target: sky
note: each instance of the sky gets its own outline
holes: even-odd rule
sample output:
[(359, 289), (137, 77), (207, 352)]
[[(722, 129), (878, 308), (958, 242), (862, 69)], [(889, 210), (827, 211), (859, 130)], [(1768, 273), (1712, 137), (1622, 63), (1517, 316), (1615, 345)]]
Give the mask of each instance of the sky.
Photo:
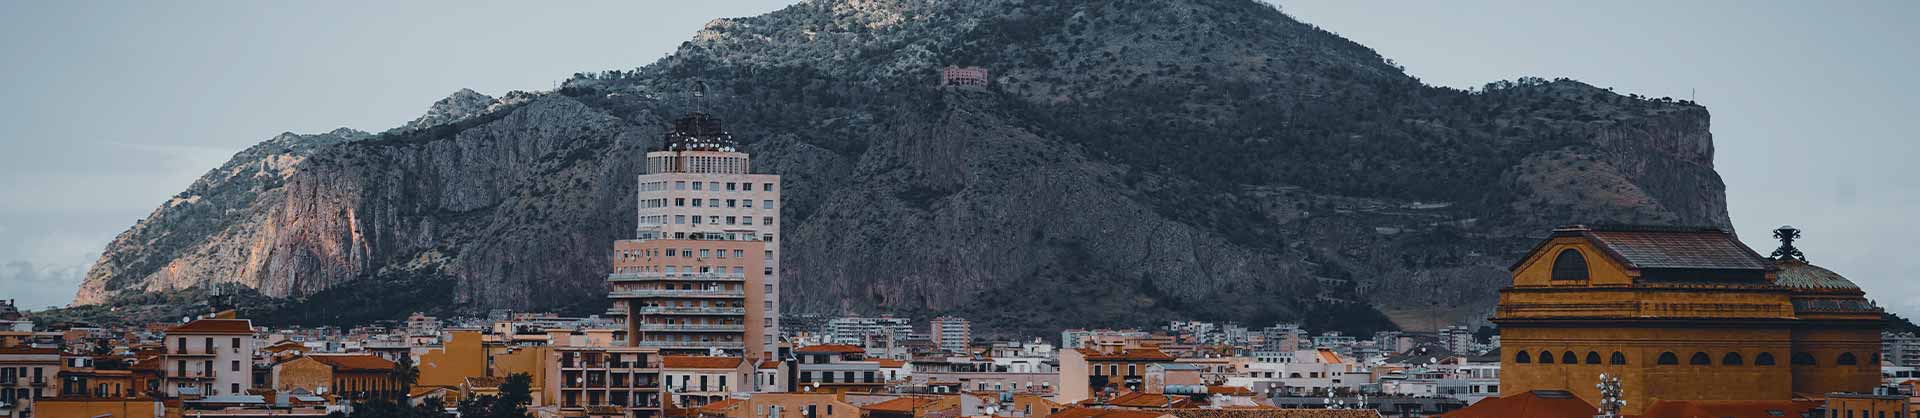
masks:
[[(745, 0), (568, 2), (563, 9), (541, 2), (268, 2), (222, 1), (161, 2), (0, 0), (0, 177), (0, 295), (32, 308), (66, 304), (87, 268), (112, 238), (233, 153), (283, 132), (314, 133), (345, 127), (378, 132), (418, 117), (430, 103), (464, 87), (497, 97), (511, 90), (547, 90), (571, 73), (638, 67), (661, 58), (712, 18), (758, 15), (791, 1)], [(1768, 230), (1787, 223), (1806, 231), (1799, 245), (1813, 262), (1848, 276), (1884, 306), (1908, 317), (1920, 312), (1920, 284), (1900, 278), (1920, 268), (1920, 229), (1908, 218), (1920, 213), (1920, 173), (1909, 164), (1920, 152), (1909, 132), (1920, 132), (1920, 82), (1911, 79), (1920, 53), (1920, 2), (1656, 1), (1596, 2), (1557, 1), (1365, 2), (1313, 0), (1278, 2), (1286, 13), (1374, 48), (1428, 83), (1463, 88), (1524, 76), (1567, 77), (1621, 92), (1695, 99), (1712, 111), (1717, 170), (1725, 179), (1732, 220), (1744, 241), (1764, 254), (1775, 247)]]

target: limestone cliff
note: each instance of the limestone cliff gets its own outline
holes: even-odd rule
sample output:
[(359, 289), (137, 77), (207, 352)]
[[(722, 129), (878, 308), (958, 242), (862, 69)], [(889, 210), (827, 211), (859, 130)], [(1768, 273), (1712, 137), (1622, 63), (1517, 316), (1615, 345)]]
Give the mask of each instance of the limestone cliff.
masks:
[[(1156, 323), (1173, 318), (1235, 320), (1254, 325), (1300, 319), (1359, 330), (1382, 325), (1375, 309), (1402, 316), (1470, 316), (1489, 307), (1507, 264), (1556, 223), (1599, 222), (1729, 225), (1705, 109), (1690, 103), (1621, 96), (1571, 80), (1526, 79), (1465, 91), (1423, 85), (1371, 50), (1248, 0), (1132, 0), (1089, 3), (1004, 0), (843, 0), (806, 2), (762, 16), (714, 21), (670, 57), (637, 69), (577, 74), (556, 91), (490, 98), (463, 90), (406, 126), (377, 135), (344, 130), (318, 135), (283, 135), (239, 154), (110, 243), (75, 300), (94, 304), (119, 293), (158, 291), (211, 282), (238, 282), (273, 297), (303, 297), (355, 282), (433, 286), (456, 303), (441, 310), (577, 307), (602, 299), (611, 241), (632, 235), (635, 177), (666, 119), (689, 110), (688, 84), (702, 79), (712, 90), (700, 106), (725, 118), (761, 171), (785, 176), (786, 310), (801, 313), (885, 312), (968, 315), (987, 329), (1042, 332), (1057, 327)], [(994, 72), (987, 89), (936, 88), (938, 68), (974, 64)]]

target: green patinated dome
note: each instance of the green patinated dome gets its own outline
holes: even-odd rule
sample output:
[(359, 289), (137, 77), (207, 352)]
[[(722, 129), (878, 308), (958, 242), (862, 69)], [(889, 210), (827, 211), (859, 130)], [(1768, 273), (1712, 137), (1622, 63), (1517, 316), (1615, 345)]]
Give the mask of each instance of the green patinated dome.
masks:
[(1796, 259), (1777, 260), (1776, 285), (1799, 289), (1816, 289), (1825, 290), (1860, 289), (1857, 285), (1841, 275), (1830, 270)]

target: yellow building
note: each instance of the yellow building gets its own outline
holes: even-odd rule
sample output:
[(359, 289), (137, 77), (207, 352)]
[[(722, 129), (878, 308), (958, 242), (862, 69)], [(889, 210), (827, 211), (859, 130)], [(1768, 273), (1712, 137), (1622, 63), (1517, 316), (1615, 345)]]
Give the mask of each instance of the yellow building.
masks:
[(1501, 392), (1504, 397), (1536, 390), (1567, 390), (1590, 401), (1598, 398), (1597, 377), (1602, 373), (1621, 377), (1626, 414), (1637, 414), (1657, 400), (1755, 400), (1818, 399), (1835, 392), (1869, 392), (1878, 379), (1881, 310), (1867, 302), (1859, 288), (1838, 275), (1807, 263), (1790, 244), (1798, 231), (1782, 228), (1785, 244), (1773, 259), (1760, 256), (1727, 232), (1716, 229), (1656, 227), (1571, 227), (1560, 228), (1512, 267), (1513, 285), (1503, 289), (1494, 321), (1500, 326), (1502, 345)]

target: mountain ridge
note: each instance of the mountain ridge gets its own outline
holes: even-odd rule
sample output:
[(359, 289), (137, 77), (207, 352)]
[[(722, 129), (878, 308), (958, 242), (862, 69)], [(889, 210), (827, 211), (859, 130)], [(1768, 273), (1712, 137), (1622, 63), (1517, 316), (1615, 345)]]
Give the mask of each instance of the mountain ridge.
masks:
[[(1624, 97), (1571, 80), (1522, 79), (1468, 91), (1426, 86), (1371, 50), (1254, 2), (1237, 0), (1119, 1), (1090, 4), (1033, 4), (1010, 0), (807, 1), (765, 15), (712, 21), (667, 59), (632, 70), (577, 74), (553, 92), (508, 94), (501, 100), (462, 89), (410, 123), (378, 135), (326, 136), (309, 147), (240, 155), (226, 165), (247, 173), (244, 181), (202, 181), (160, 209), (108, 246), (75, 301), (100, 304), (125, 291), (161, 291), (221, 280), (240, 283), (271, 297), (298, 299), (357, 281), (423, 276), (453, 281), (448, 297), (465, 307), (551, 308), (603, 297), (610, 241), (631, 235), (634, 171), (668, 119), (692, 107), (684, 92), (693, 79), (713, 87), (700, 107), (725, 117), (760, 171), (784, 176), (784, 298), (790, 313), (962, 314), (988, 327), (1040, 332), (1049, 327), (1141, 325), (1175, 317), (1260, 323), (1304, 319), (1354, 331), (1392, 327), (1377, 316), (1456, 305), (1488, 308), (1506, 263), (1555, 223), (1604, 222), (1729, 225), (1704, 108), (1685, 102)], [(993, 87), (981, 90), (936, 87), (939, 67), (976, 64), (993, 70)], [(1476, 308), (1448, 315), (1471, 320)]]

